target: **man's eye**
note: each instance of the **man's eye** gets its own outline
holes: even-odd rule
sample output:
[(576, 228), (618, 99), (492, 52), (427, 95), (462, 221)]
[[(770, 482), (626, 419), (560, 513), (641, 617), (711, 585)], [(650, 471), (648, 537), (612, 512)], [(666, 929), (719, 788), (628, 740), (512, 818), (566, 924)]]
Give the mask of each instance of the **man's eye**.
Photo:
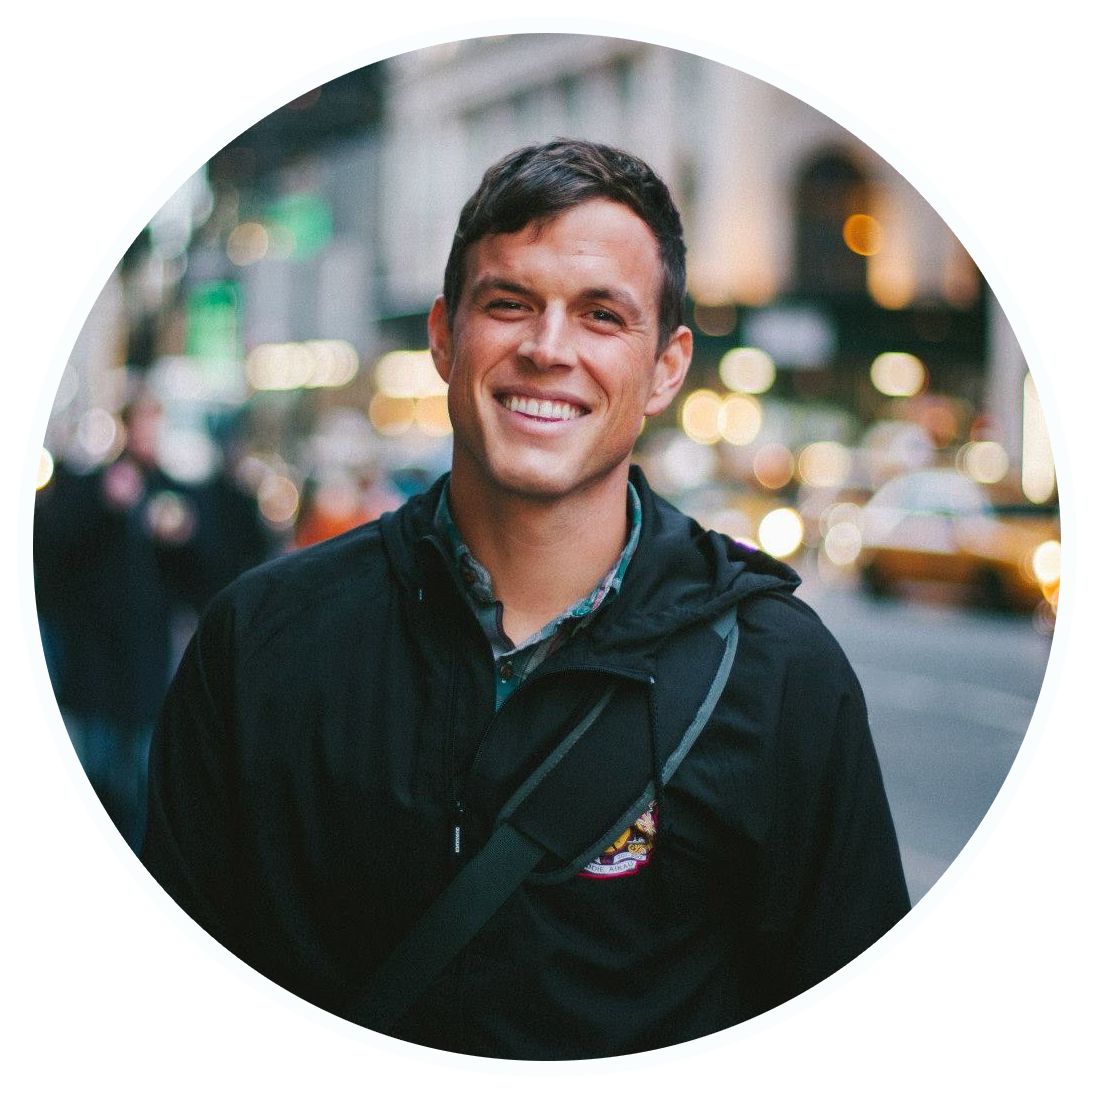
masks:
[(519, 311), (523, 309), (523, 304), (514, 300), (493, 300), (487, 304), (487, 310), (506, 312)]
[(623, 325), (622, 319), (617, 314), (610, 310), (598, 307), (590, 311), (589, 317), (595, 321), (613, 325)]

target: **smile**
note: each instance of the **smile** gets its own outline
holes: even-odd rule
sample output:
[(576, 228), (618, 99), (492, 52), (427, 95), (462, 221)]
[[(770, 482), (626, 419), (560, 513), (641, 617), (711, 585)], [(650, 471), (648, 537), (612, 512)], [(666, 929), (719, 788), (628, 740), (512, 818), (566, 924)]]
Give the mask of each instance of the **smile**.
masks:
[(498, 401), (508, 410), (544, 421), (566, 421), (575, 419), (586, 414), (587, 410), (562, 400), (540, 399), (509, 394), (499, 395)]

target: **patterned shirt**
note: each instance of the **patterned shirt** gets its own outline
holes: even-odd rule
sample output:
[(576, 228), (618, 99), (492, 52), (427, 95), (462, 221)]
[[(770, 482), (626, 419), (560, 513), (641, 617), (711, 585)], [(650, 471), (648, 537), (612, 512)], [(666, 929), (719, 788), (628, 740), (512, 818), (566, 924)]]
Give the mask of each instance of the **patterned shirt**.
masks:
[(494, 658), (496, 708), (548, 657), (560, 648), (572, 634), (588, 623), (593, 613), (620, 590), (624, 576), (638, 542), (641, 524), (641, 507), (637, 490), (628, 482), (628, 539), (619, 557), (590, 593), (548, 623), (518, 647), (506, 635), (503, 626), (503, 604), (495, 597), (489, 572), (474, 556), (460, 535), (450, 512), (447, 482), (442, 491), (435, 517), (435, 528), (451, 552), (462, 584), (477, 618), (490, 644)]

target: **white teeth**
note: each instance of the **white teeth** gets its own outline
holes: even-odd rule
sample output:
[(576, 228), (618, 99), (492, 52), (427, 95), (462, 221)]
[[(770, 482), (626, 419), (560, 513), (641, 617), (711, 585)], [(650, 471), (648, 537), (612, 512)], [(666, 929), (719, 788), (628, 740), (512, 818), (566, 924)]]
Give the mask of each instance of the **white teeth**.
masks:
[(509, 410), (545, 420), (570, 420), (581, 416), (581, 410), (571, 404), (561, 401), (543, 400), (511, 395), (505, 395), (502, 399), (502, 404)]

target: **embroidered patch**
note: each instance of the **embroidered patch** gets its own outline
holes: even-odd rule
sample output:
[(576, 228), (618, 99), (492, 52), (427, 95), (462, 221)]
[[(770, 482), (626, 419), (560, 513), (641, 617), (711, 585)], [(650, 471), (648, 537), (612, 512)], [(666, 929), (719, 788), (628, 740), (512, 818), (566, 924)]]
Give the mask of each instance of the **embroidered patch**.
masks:
[(606, 851), (588, 864), (578, 875), (582, 877), (594, 879), (635, 875), (650, 858), (657, 829), (657, 809), (655, 803), (651, 803), (648, 809), (610, 845)]

